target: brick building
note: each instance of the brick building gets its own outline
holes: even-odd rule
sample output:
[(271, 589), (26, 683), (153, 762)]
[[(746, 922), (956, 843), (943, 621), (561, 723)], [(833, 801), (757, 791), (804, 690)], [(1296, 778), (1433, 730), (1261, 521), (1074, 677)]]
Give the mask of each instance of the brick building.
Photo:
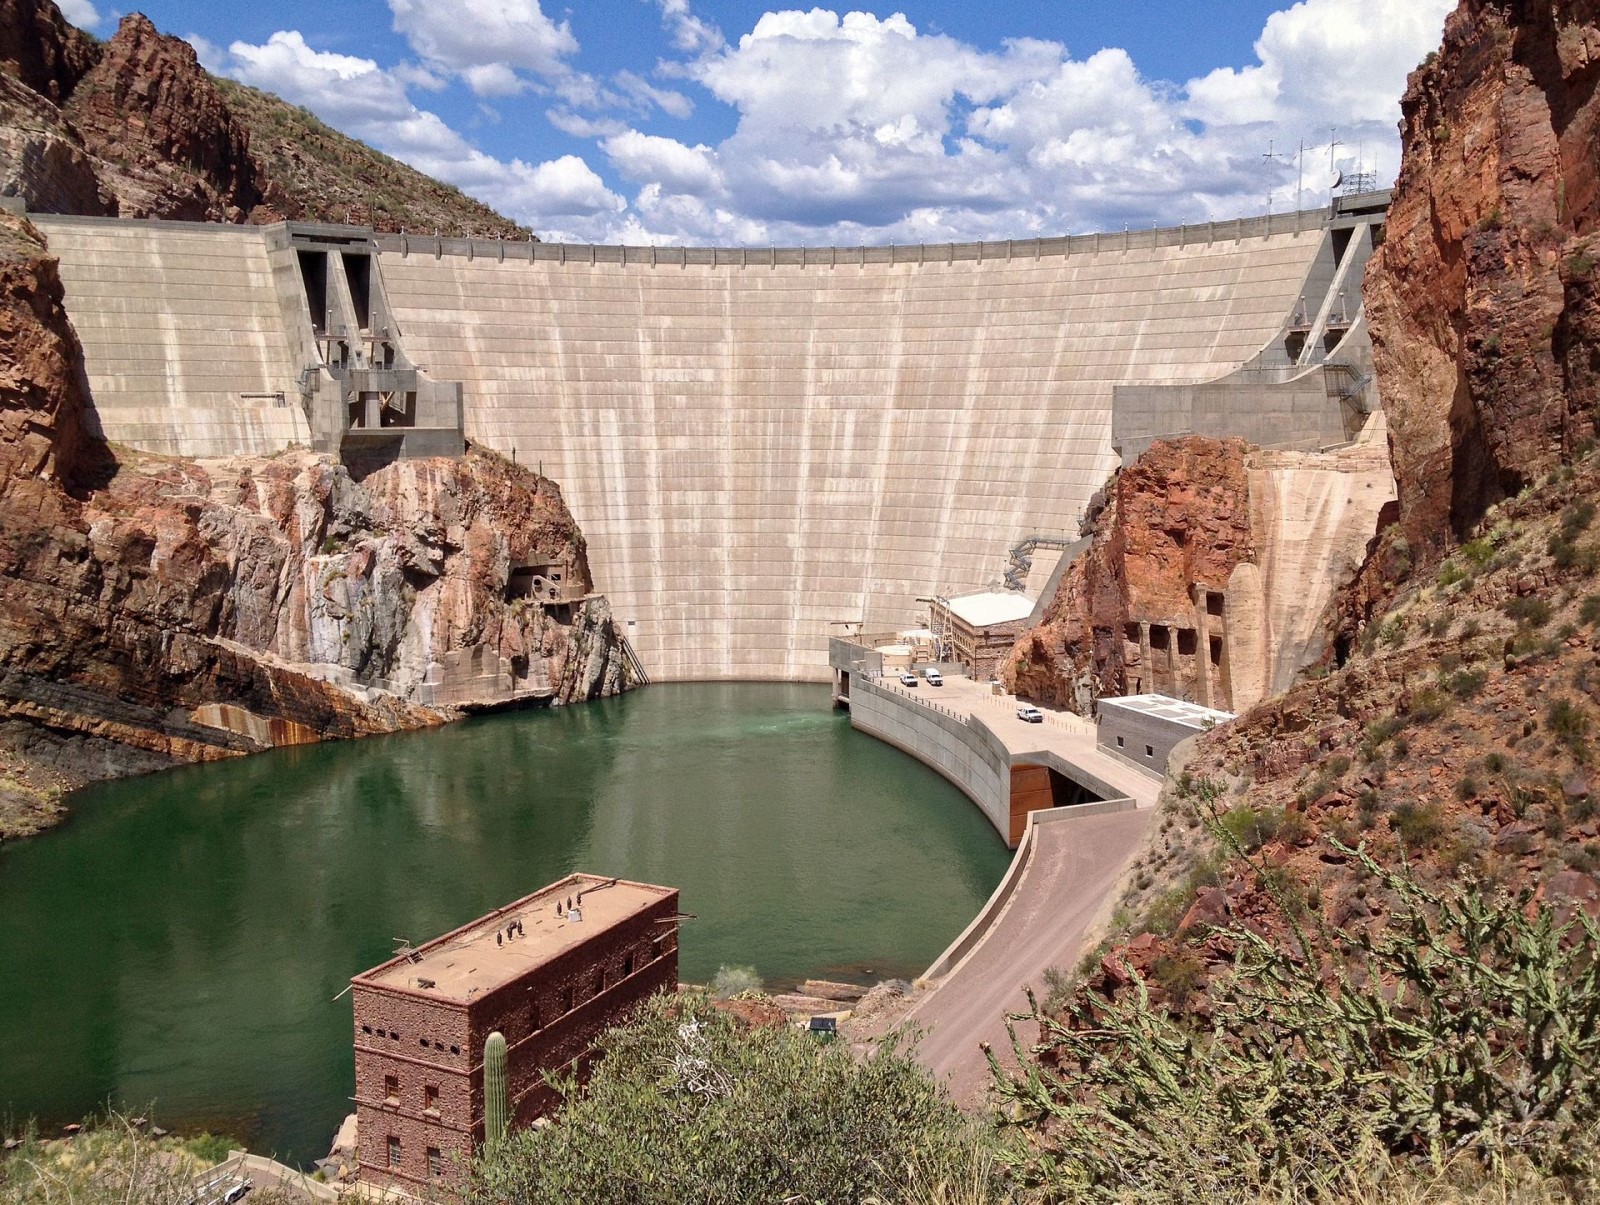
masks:
[(1027, 624), (1036, 603), (1023, 594), (1009, 591), (988, 591), (959, 597), (934, 599), (930, 609), (930, 628), (939, 636), (941, 658), (961, 663), (974, 680), (992, 678)]
[(355, 977), (352, 982), (359, 1153), (363, 1181), (410, 1192), (449, 1191), (484, 1138), (483, 1048), (488, 1035), (497, 1030), (507, 1039), (512, 1126), (525, 1126), (555, 1105), (558, 1096), (542, 1082), (543, 1071), (584, 1070), (595, 1038), (641, 1000), (677, 985), (678, 890), (587, 875), (573, 875)]

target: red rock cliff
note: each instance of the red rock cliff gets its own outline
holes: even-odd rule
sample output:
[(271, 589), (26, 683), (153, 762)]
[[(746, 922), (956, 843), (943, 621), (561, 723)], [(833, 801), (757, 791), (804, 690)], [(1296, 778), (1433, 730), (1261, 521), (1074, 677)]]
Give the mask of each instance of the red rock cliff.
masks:
[(1596, 162), (1596, 81), (1600, 76), (1600, 6), (1589, 0), (1499, 4), (1466, 0), (1446, 24), (1443, 48), (1412, 75), (1403, 104), (1403, 164), (1383, 246), (1367, 274), (1366, 296), (1400, 497), (1400, 523), (1413, 552), (1431, 561), (1493, 504), (1556, 465), (1592, 436), (1600, 386), (1593, 348), (1600, 324), (1595, 288), (1600, 192)]
[(81, 136), (86, 150), (101, 160), (102, 181), (117, 195), (119, 215), (126, 217), (160, 216), (185, 220), (240, 221), (262, 201), (247, 137), (188, 43), (160, 34), (147, 18), (137, 13), (126, 17), (94, 66), (81, 78), (62, 110)]
[[(85, 427), (87, 397), (77, 340), (66, 318), (57, 271), (32, 226), (0, 214), (0, 747), (61, 769), (68, 783), (179, 762), (217, 758), (277, 745), (415, 727), (450, 719), (458, 702), (543, 697), (569, 701), (617, 691), (628, 682), (605, 600), (588, 598), (582, 537), (552, 483), (495, 456), (398, 462), (357, 481), (336, 461), (307, 453), (201, 462), (127, 454), (120, 465)], [(507, 595), (513, 567), (559, 563), (569, 568), (575, 599), (551, 608)]]

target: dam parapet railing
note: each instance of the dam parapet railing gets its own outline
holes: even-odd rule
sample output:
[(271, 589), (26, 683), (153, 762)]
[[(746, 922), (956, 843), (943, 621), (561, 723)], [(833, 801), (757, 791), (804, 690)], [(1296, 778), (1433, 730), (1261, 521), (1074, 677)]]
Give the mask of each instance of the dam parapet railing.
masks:
[(571, 244), (530, 240), (469, 239), (410, 233), (378, 233), (370, 236), (378, 251), (403, 255), (552, 263), (577, 266), (723, 267), (774, 268), (781, 266), (834, 268), (869, 265), (945, 265), (961, 262), (977, 263), (1240, 242), (1250, 239), (1323, 231), (1334, 211), (1324, 208), (1150, 229), (1017, 240), (871, 246), (779, 247), (708, 247)]

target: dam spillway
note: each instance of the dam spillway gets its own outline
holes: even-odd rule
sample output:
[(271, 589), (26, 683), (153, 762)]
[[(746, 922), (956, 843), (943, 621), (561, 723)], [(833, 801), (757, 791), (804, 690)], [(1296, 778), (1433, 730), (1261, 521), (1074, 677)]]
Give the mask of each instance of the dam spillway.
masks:
[[(459, 382), (466, 437), (557, 479), (587, 537), (596, 590), (606, 593), (645, 667), (654, 679), (825, 679), (828, 634), (846, 621), (875, 629), (905, 626), (923, 597), (981, 588), (999, 578), (1007, 547), (1034, 533), (1076, 535), (1085, 510), (1119, 460), (1111, 435), (1115, 387), (1212, 382), (1255, 358), (1283, 334), (1316, 278), (1331, 279), (1337, 259), (1323, 211), (1214, 225), (1023, 243), (865, 249), (713, 250), (565, 247), (394, 236), (371, 237), (387, 314), (413, 363), (435, 379)], [(174, 454), (270, 453), (312, 435), (296, 404), (316, 342), (282, 228), (198, 228), (181, 224), (38, 217), (60, 267), (104, 434), (113, 441)]]

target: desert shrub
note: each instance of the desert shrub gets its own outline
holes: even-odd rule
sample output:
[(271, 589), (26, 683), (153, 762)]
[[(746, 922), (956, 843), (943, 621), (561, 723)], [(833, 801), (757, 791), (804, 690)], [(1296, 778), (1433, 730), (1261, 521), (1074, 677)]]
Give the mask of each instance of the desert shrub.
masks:
[(1437, 575), (1437, 583), (1440, 587), (1447, 588), (1465, 580), (1470, 576), (1468, 571), (1453, 558), (1449, 558), (1441, 565)]
[(719, 999), (730, 999), (741, 994), (761, 991), (762, 981), (754, 968), (749, 966), (737, 967), (721, 966), (713, 977), (710, 988), (713, 997)]
[(1459, 670), (1449, 675), (1445, 682), (1446, 689), (1458, 699), (1465, 700), (1475, 697), (1481, 690), (1488, 678), (1483, 670)]
[(1441, 809), (1438, 804), (1416, 802), (1407, 800), (1398, 805), (1391, 816), (1391, 827), (1404, 845), (1413, 852), (1430, 847), (1444, 831), (1445, 824)]
[(1302, 811), (1286, 811), (1276, 833), (1276, 838), (1286, 844), (1300, 844), (1312, 835), (1312, 825)]
[(1491, 538), (1479, 537), (1463, 545), (1460, 550), (1460, 554), (1468, 564), (1477, 569), (1484, 567), (1495, 555), (1495, 546)]
[(1399, 716), (1391, 715), (1371, 722), (1366, 728), (1360, 752), (1366, 761), (1374, 761), (1383, 745), (1405, 728), (1405, 720)]
[[(704, 995), (658, 996), (644, 1006), (636, 1023), (609, 1031), (599, 1042), (604, 1053), (586, 1089), (564, 1083), (565, 1102), (554, 1125), (517, 1131), (476, 1165), (467, 1200), (500, 1205), (543, 1205), (547, 1202), (625, 1202), (631, 1205), (678, 1205), (682, 1202), (793, 1202), (900, 1201), (906, 1186), (921, 1179), (982, 1174), (986, 1137), (962, 1116), (925, 1072), (893, 1038), (860, 1059), (843, 1043), (820, 1044), (793, 1027), (744, 1029), (735, 1019), (710, 1008)], [(978, 1200), (1000, 1196), (989, 1184)]]
[(1379, 638), (1383, 643), (1392, 648), (1398, 648), (1404, 645), (1406, 639), (1404, 623), (1397, 617), (1385, 623), (1380, 630)]
[(1175, 953), (1159, 955), (1152, 964), (1150, 973), (1151, 981), (1162, 987), (1172, 1007), (1181, 1009), (1206, 981), (1205, 964), (1190, 950), (1181, 950)]
[(1589, 499), (1580, 499), (1568, 505), (1563, 511), (1561, 517), (1561, 532), (1568, 539), (1574, 539), (1590, 527), (1596, 515), (1596, 505)]
[(1547, 705), (1544, 718), (1546, 730), (1573, 753), (1581, 757), (1586, 750), (1586, 738), (1590, 728), (1589, 717), (1582, 706), (1567, 698), (1555, 698)]
[(1600, 594), (1592, 594), (1585, 597), (1580, 604), (1579, 611), (1579, 617), (1582, 623), (1591, 626), (1600, 621)]
[(1549, 621), (1553, 609), (1545, 599), (1535, 595), (1529, 595), (1512, 599), (1503, 606), (1502, 610), (1508, 617), (1530, 628), (1536, 629), (1541, 627)]
[(1229, 841), (1247, 852), (1253, 852), (1275, 836), (1282, 824), (1284, 813), (1280, 808), (1268, 808), (1258, 809), (1247, 805), (1240, 805), (1222, 814), (1217, 821)]
[[(1425, 1156), (1435, 1170), (1454, 1157), (1495, 1173), (1524, 1158), (1538, 1175), (1565, 1175), (1576, 1199), (1594, 1185), (1593, 1138), (1600, 1111), (1600, 927), (1580, 909), (1565, 918), (1526, 891), (1518, 897), (1472, 888), (1452, 897), (1438, 893), (1343, 846), (1394, 900), (1390, 922), (1375, 934), (1327, 928), (1313, 939), (1296, 924), (1291, 942), (1231, 928), (1237, 961), (1208, 984), (1208, 1020), (1195, 1028), (1155, 1004), (1139, 976), (1114, 999), (1085, 994), (1060, 1018), (1031, 1011), (1041, 1039), (1030, 1052), (1012, 1032), (1021, 1075), (990, 1059), (1006, 1126), (1018, 1140), (1005, 1153), (1020, 1180), (1056, 1201), (1383, 1200), (1348, 1183), (1350, 1172), (1387, 1156)], [(1513, 1192), (1496, 1200), (1539, 1199)]]
[(1410, 721), (1426, 723), (1438, 719), (1448, 711), (1450, 704), (1449, 696), (1443, 691), (1428, 685), (1414, 692), (1405, 711), (1406, 718)]

